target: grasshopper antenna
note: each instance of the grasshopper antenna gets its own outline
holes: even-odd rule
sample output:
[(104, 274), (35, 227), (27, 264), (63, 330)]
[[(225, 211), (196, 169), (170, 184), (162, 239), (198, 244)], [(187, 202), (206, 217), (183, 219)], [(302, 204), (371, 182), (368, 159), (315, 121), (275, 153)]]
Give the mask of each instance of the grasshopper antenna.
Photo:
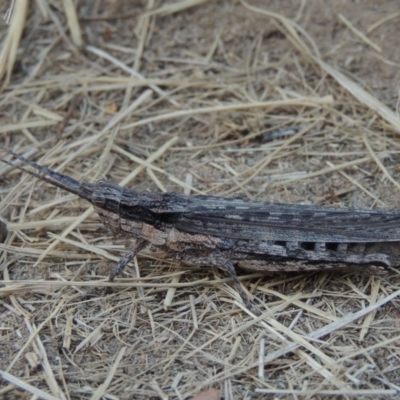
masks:
[(0, 158), (2, 162), (18, 169), (41, 180), (43, 180), (51, 184), (67, 191), (75, 194), (82, 198), (91, 202), (93, 190), (93, 184), (82, 183), (66, 175), (53, 171), (46, 167), (40, 165), (26, 158), (21, 155), (10, 150), (5, 147), (0, 145), (1, 150), (26, 164), (30, 165), (35, 171), (29, 170), (19, 165), (14, 164), (7, 160)]

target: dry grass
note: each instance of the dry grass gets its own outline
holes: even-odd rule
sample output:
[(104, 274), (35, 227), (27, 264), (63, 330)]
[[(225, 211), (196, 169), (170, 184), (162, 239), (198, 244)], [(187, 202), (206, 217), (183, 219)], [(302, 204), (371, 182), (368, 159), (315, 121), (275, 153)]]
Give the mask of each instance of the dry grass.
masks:
[[(363, 8), (349, 1), (311, 2), (277, 2), (258, 2), (186, 0), (182, 1), (99, 1), (15, 0), (9, 26), (2, 21), (0, 71), (2, 77), (0, 143), (43, 164), (79, 179), (93, 181), (104, 177), (125, 186), (153, 190), (242, 197), (259, 200), (326, 205), (399, 209), (400, 118), (395, 114), (400, 61), (397, 2), (363, 2)], [(393, 398), (400, 390), (400, 375), (398, 368), (400, 279), (397, 271), (383, 277), (313, 273), (268, 276), (240, 273), (240, 279), (264, 313), (260, 318), (246, 312), (228, 277), (213, 269), (194, 270), (181, 266), (156, 249), (145, 251), (114, 284), (107, 283), (107, 273), (131, 244), (129, 238), (113, 238), (100, 223), (92, 208), (77, 198), (1, 164), (0, 213), (10, 232), (0, 247), (0, 262), (3, 279), (0, 289), (0, 365), (2, 398), (86, 399), (171, 398), (185, 399), (212, 387), (224, 398)], [(212, 400), (215, 391), (203, 395)]]

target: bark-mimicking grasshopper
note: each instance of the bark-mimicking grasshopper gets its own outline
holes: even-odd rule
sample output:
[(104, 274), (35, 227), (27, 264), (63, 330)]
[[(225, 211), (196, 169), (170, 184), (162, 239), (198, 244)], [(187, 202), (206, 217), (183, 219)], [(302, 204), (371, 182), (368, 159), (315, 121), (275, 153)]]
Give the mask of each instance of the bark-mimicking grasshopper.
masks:
[[(125, 233), (136, 238), (136, 247), (127, 253), (110, 273), (110, 282), (119, 274), (134, 256), (149, 244), (162, 247), (187, 265), (208, 267), (214, 266), (229, 273), (241, 297), (247, 306), (252, 306), (240, 283), (235, 270), (235, 265), (253, 271), (298, 271), (322, 269), (342, 269), (345, 264), (356, 265), (370, 272), (381, 272), (400, 264), (400, 212), (346, 209), (300, 205), (278, 204), (208, 196), (188, 196), (177, 193), (158, 193), (124, 188), (116, 184), (103, 180), (93, 183), (83, 183), (63, 174), (48, 169), (0, 145), (3, 151), (33, 168), (33, 171), (20, 166), (16, 167), (40, 179), (74, 194), (92, 203), (103, 223), (115, 233)], [(290, 260), (303, 260), (297, 263), (272, 263), (273, 260)], [(4, 159), (0, 160), (8, 164), (14, 165)]]

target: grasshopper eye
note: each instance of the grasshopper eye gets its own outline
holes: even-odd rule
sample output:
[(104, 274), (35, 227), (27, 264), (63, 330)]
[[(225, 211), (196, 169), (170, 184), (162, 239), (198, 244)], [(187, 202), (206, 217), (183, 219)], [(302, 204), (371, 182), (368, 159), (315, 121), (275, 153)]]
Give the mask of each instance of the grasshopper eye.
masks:
[(121, 198), (125, 190), (120, 186), (116, 184), (102, 180), (100, 180), (95, 185), (96, 189), (94, 191), (92, 195), (92, 201), (93, 205), (99, 208), (103, 208), (105, 210), (116, 213), (118, 215), (119, 213)]
[(106, 198), (103, 192), (99, 191), (94, 191), (92, 195), (92, 201), (94, 206), (100, 207), (104, 206), (106, 202)]

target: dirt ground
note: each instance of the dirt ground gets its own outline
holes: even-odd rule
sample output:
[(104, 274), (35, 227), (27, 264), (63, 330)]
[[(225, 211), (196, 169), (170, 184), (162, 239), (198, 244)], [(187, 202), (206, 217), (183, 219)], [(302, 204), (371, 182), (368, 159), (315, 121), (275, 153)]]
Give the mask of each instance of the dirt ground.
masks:
[[(79, 0), (15, 0), (8, 24), (1, 20), (0, 79), (0, 144), (76, 179), (92, 182), (103, 178), (134, 189), (225, 196), (264, 201), (353, 208), (400, 209), (400, 120), (397, 111), (400, 85), (400, 13), (397, 1), (217, 1), (191, 0), (171, 1)], [(147, 248), (112, 285), (106, 279), (111, 268), (134, 242), (131, 237), (115, 237), (104, 227), (88, 203), (3, 163), (0, 167), (0, 217), (8, 229), (8, 235), (0, 234), (0, 366), (2, 399), (198, 399), (386, 399), (400, 397), (399, 274), (396, 268), (382, 276), (338, 271), (310, 272), (268, 275), (238, 270), (241, 282), (263, 314), (257, 318), (244, 307), (228, 276), (215, 268), (189, 268), (168, 257), (160, 248)], [(13, 2), (2, 1), (1, 10), (4, 14)]]

